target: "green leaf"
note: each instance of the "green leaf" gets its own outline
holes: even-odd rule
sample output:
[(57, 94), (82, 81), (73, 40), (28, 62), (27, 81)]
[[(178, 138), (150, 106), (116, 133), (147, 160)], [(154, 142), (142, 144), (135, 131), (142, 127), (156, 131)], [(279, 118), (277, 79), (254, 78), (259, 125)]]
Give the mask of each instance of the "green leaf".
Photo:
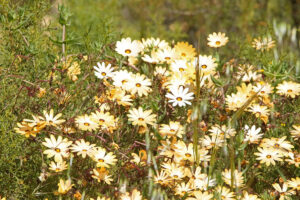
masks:
[(221, 81), (215, 78), (214, 76), (210, 75), (211, 79), (216, 86), (221, 87), (225, 84)]

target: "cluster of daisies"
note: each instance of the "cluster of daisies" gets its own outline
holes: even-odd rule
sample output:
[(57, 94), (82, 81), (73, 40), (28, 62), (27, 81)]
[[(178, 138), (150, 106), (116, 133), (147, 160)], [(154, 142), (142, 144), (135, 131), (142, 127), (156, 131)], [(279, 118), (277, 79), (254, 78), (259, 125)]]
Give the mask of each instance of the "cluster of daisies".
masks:
[[(248, 181), (245, 170), (237, 169), (231, 170), (229, 166), (221, 170), (221, 177), (217, 177), (213, 171), (214, 165), (219, 154), (226, 155), (228, 145), (232, 139), (238, 136), (244, 149), (248, 146), (253, 150), (260, 167), (267, 167), (285, 163), (299, 167), (300, 161), (300, 153), (295, 150), (294, 142), (300, 138), (300, 126), (295, 124), (289, 134), (285, 134), (279, 137), (268, 137), (265, 128), (275, 107), (274, 96), (279, 95), (287, 99), (296, 99), (300, 94), (300, 84), (293, 81), (283, 81), (275, 86), (265, 80), (262, 75), (263, 71), (249, 64), (242, 64), (233, 71), (233, 77), (241, 83), (232, 89), (230, 94), (224, 94), (223, 88), (217, 87), (215, 83), (221, 76), (218, 70), (218, 60), (211, 55), (197, 55), (194, 47), (186, 42), (179, 42), (173, 45), (163, 40), (153, 38), (143, 39), (141, 41), (124, 38), (116, 43), (115, 51), (122, 56), (121, 64), (117, 66), (112, 62), (98, 62), (94, 67), (94, 74), (99, 80), (102, 89), (94, 99), (96, 107), (95, 111), (76, 116), (74, 121), (61, 119), (62, 113), (55, 115), (53, 110), (45, 111), (43, 116), (33, 115), (33, 119), (25, 119), (17, 125), (16, 132), (27, 137), (37, 137), (42, 131), (47, 133), (42, 144), (49, 163), (48, 170), (56, 174), (68, 170), (76, 160), (91, 160), (93, 168), (89, 173), (94, 180), (103, 184), (116, 186), (118, 181), (118, 173), (111, 173), (111, 168), (118, 169), (126, 159), (139, 171), (150, 169), (149, 177), (157, 187), (168, 191), (168, 195), (191, 200), (204, 200), (216, 199), (231, 200), (235, 199), (250, 200), (260, 200), (259, 194), (251, 194), (245, 189)], [(253, 124), (245, 124), (239, 129), (219, 123), (214, 123), (204, 120), (198, 125), (204, 134), (197, 141), (193, 141), (191, 134), (194, 111), (192, 106), (195, 102), (198, 81), (201, 91), (206, 91), (206, 95), (216, 98), (223, 99), (224, 111), (229, 115), (242, 108), (253, 115)], [(300, 189), (300, 177), (291, 177), (291, 179), (272, 184), (274, 193), (281, 199), (298, 194)], [(125, 155), (119, 150), (123, 139), (132, 138), (142, 138), (144, 133), (155, 146), (146, 145), (144, 141), (136, 141), (147, 147), (139, 150), (138, 154), (128, 150)], [(139, 200), (144, 198), (140, 188), (132, 187), (124, 185), (120, 185), (118, 198), (124, 200), (128, 199)], [(207, 45), (213, 48), (219, 48), (227, 44), (229, 40), (224, 33), (214, 33), (209, 35)], [(59, 179), (57, 194), (62, 195), (69, 194), (75, 183), (70, 176), (68, 180)], [(259, 38), (254, 41), (254, 48), (266, 50), (273, 48), (275, 44), (272, 40)], [(75, 81), (80, 73), (78, 69), (78, 64), (70, 64), (68, 70), (71, 79)], [(121, 138), (118, 145), (114, 140), (116, 133), (123, 129), (130, 130), (125, 138)], [(165, 111), (152, 109), (147, 103), (155, 99)], [(43, 172), (39, 178), (43, 183), (50, 176), (51, 172)], [(187, 116), (172, 117), (176, 110)], [(97, 200), (111, 199), (104, 195), (97, 197)], [(78, 200), (82, 197), (79, 190), (74, 195)], [(93, 143), (84, 139), (93, 135)], [(110, 147), (103, 145), (103, 141), (111, 143)], [(212, 102), (214, 108), (222, 108)], [(166, 115), (172, 116), (166, 119)], [(164, 117), (161, 112), (165, 112)]]

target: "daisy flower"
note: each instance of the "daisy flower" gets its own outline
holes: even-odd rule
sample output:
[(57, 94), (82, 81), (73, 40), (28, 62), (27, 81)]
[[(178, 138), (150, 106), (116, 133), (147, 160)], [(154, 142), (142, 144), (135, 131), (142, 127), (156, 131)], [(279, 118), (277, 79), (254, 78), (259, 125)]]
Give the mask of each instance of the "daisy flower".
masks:
[(292, 153), (294, 152), (289, 152), (287, 155), (288, 157), (289, 158), (284, 160), (286, 161), (291, 165), (296, 165), (294, 166), (299, 167), (300, 165), (300, 154), (296, 153), (298, 152)]
[(164, 186), (169, 184), (170, 180), (168, 175), (165, 170), (163, 170), (159, 173), (160, 172), (155, 173), (158, 174), (154, 176), (154, 182), (157, 184), (163, 185)]
[(49, 169), (56, 172), (60, 172), (65, 170), (69, 167), (68, 166), (65, 161), (59, 162), (53, 162), (53, 160), (50, 164)]
[(256, 71), (252, 72), (254, 71), (248, 71), (248, 72), (243, 74), (242, 81), (245, 82), (250, 82), (251, 80), (254, 81), (259, 81), (257, 80), (261, 79), (262, 75), (261, 74), (257, 74), (257, 73)]
[(268, 95), (273, 93), (273, 87), (268, 83), (264, 83), (260, 82), (262, 83), (257, 83), (257, 85), (255, 86), (253, 86), (253, 91), (258, 92), (259, 92), (258, 95), (261, 96), (268, 96)]
[(258, 118), (259, 118), (265, 122), (263, 123), (267, 123), (268, 121), (268, 116), (270, 115), (270, 111), (267, 106), (262, 106), (258, 104), (255, 104), (251, 105), (249, 109), (247, 110), (252, 113)]
[(178, 42), (174, 47), (175, 51), (179, 57), (181, 57), (183, 59), (188, 60), (194, 58), (196, 55), (196, 51), (194, 47), (187, 42)]
[(112, 77), (113, 81), (113, 85), (117, 87), (124, 88), (122, 89), (128, 90), (128, 86), (129, 80), (131, 80), (133, 75), (131, 74), (133, 73), (126, 71), (128, 70), (119, 70), (121, 71), (116, 71), (114, 72)]
[(260, 140), (262, 138), (263, 134), (259, 134), (261, 130), (261, 128), (256, 129), (256, 127), (254, 124), (251, 128), (247, 125), (246, 124), (244, 129), (245, 131), (245, 136), (244, 141), (249, 141), (249, 143), (255, 143), (257, 144)]
[[(234, 175), (234, 183), (233, 187), (237, 187), (239, 188), (244, 186), (244, 179), (242, 175), (242, 172), (238, 172), (238, 170), (234, 170), (233, 177)], [(225, 169), (224, 173), (223, 171), (222, 173), (222, 177), (224, 181), (227, 185), (231, 185), (231, 170)]]
[(153, 50), (150, 55), (146, 54), (142, 57), (142, 60), (148, 63), (154, 64), (158, 64), (160, 63), (160, 59), (157, 52)]
[(128, 95), (125, 94), (125, 92), (121, 92), (116, 100), (118, 104), (118, 105), (127, 106), (131, 106), (132, 104), (131, 102), (133, 101), (132, 96)]
[(188, 100), (192, 100), (194, 98), (193, 95), (195, 95), (191, 92), (192, 93), (188, 93), (189, 89), (187, 88), (184, 89), (182, 86), (178, 88), (174, 88), (174, 86), (171, 90), (171, 93), (167, 93), (166, 96), (166, 97), (170, 99), (168, 102), (173, 104), (172, 105), (172, 106), (176, 106), (178, 105), (180, 107), (187, 105), (185, 104), (191, 105), (191, 102)]
[(194, 191), (193, 194), (194, 197), (189, 197), (185, 200), (211, 200), (213, 198), (213, 194), (209, 194), (207, 191), (203, 192), (199, 191)]
[(268, 51), (269, 50), (275, 46), (275, 41), (273, 41), (271, 37), (266, 37), (260, 38), (260, 37), (256, 39), (255, 38), (253, 42), (252, 43), (252, 47), (256, 49), (257, 50), (261, 50), (262, 52), (266, 50)]
[(78, 76), (81, 72), (80, 66), (78, 62), (74, 62), (67, 70), (67, 74), (69, 78), (73, 81), (77, 81), (78, 79), (77, 74)]
[(120, 198), (120, 200), (142, 200), (142, 196), (140, 192), (136, 189), (134, 189), (131, 193), (131, 194), (127, 192), (126, 193), (121, 195)]
[(293, 190), (297, 190), (300, 191), (300, 178), (298, 177), (294, 178), (293, 178), (287, 182), (289, 187), (295, 189)]
[(111, 175), (108, 175), (108, 171), (103, 167), (95, 169), (93, 169), (93, 173), (92, 178), (96, 179), (99, 182), (103, 180), (103, 181), (109, 185), (110, 185), (113, 180), (111, 177)]
[(169, 64), (170, 63), (177, 58), (177, 53), (176, 55), (175, 49), (173, 49), (169, 47), (170, 48), (166, 48), (158, 50), (157, 55), (159, 59), (161, 62), (165, 62)]
[(276, 150), (283, 155), (285, 155), (289, 152), (291, 152), (294, 147), (289, 141), (286, 141), (286, 137), (288, 136), (284, 136), (280, 138), (276, 138), (272, 137), (271, 139), (265, 137), (260, 145), (260, 146), (264, 148), (274, 148), (272, 149)]
[(140, 42), (136, 40), (132, 41), (131, 42), (131, 38), (123, 38), (122, 40), (117, 42), (116, 44), (116, 48), (115, 50), (120, 54), (124, 56), (135, 57), (139, 56), (138, 55), (142, 50), (142, 46)]
[(290, 132), (292, 136), (295, 140), (298, 140), (300, 137), (300, 125), (293, 125), (292, 127), (295, 129), (290, 131)]
[(249, 193), (245, 191), (244, 193), (243, 191), (243, 198), (240, 200), (261, 200), (260, 197), (259, 199), (257, 195), (249, 194), (247, 194)]
[(175, 150), (175, 160), (182, 161), (188, 161), (193, 163), (194, 161), (194, 151), (193, 144), (191, 143), (187, 145), (182, 141), (178, 141), (177, 144), (174, 145), (176, 149)]
[(102, 63), (97, 62), (97, 66), (94, 66), (95, 71), (95, 75), (100, 79), (109, 78), (107, 77), (112, 77), (113, 75), (113, 70), (114, 70), (111, 66), (111, 64), (106, 65), (103, 61)]
[(145, 166), (147, 161), (147, 154), (145, 150), (140, 150), (139, 153), (139, 155), (135, 154), (137, 153), (131, 153), (131, 157), (132, 155), (133, 157), (134, 158), (129, 161), (132, 162), (139, 166)]
[(169, 47), (168, 41), (167, 43), (165, 40), (160, 40), (159, 38), (155, 38), (151, 37), (152, 38), (148, 38), (146, 39), (142, 38), (142, 44), (145, 50), (146, 49), (151, 49), (155, 50), (167, 48)]
[(184, 178), (184, 170), (183, 168), (176, 165), (176, 166), (177, 167), (173, 166), (169, 169), (166, 169), (167, 173), (168, 171), (169, 176), (173, 181), (176, 180), (182, 180), (180, 179)]
[(128, 120), (132, 122), (133, 125), (144, 126), (142, 127), (147, 127), (147, 124), (154, 126), (155, 124), (156, 119), (156, 114), (152, 114), (152, 110), (146, 110), (144, 111), (140, 106), (138, 109), (134, 108), (133, 107), (130, 111), (129, 109), (129, 114), (127, 115), (129, 119)]
[(151, 93), (152, 89), (149, 87), (151, 87), (151, 83), (150, 79), (148, 79), (145, 75), (137, 74), (133, 76), (129, 83), (129, 89), (131, 93), (133, 95), (137, 93), (139, 97), (142, 97), (143, 95), (147, 96), (150, 91)]
[(168, 161), (170, 162), (165, 162), (161, 165), (167, 173), (171, 179), (175, 180), (179, 180), (183, 178), (185, 175), (184, 168), (179, 166), (177, 163), (172, 162)]
[(46, 125), (55, 126), (56, 128), (56, 126), (61, 124), (62, 123), (66, 121), (63, 119), (58, 119), (63, 115), (60, 113), (55, 116), (54, 117), (54, 112), (52, 108), (49, 113), (48, 115), (47, 111), (44, 110), (43, 113), (45, 117)]
[(288, 81), (282, 81), (284, 82), (280, 84), (276, 87), (277, 91), (276, 93), (277, 93), (283, 96), (294, 98), (300, 94), (300, 84), (295, 82), (290, 81), (286, 82)]
[(49, 148), (42, 153), (47, 154), (48, 159), (49, 158), (54, 157), (55, 161), (57, 162), (61, 162), (63, 161), (63, 157), (65, 158), (69, 157), (69, 151), (68, 153), (69, 147), (72, 143), (72, 141), (68, 141), (67, 137), (63, 139), (60, 135), (57, 139), (53, 136), (55, 135), (50, 135), (50, 138), (45, 138), (45, 142), (41, 143), (45, 146)]
[(95, 113), (92, 113), (90, 117), (91, 117), (92, 121), (97, 122), (98, 122), (100, 128), (101, 127), (103, 129), (108, 128), (110, 125), (115, 124), (115, 120), (113, 115), (112, 115), (108, 112), (101, 111), (101, 112), (96, 111)]
[[(196, 174), (195, 172), (195, 179), (193, 181), (194, 188), (196, 189), (203, 190), (207, 190), (208, 187), (212, 187), (216, 185), (216, 179), (212, 178), (213, 177), (208, 177), (207, 174), (203, 173), (203, 174), (200, 173)], [(193, 177), (191, 178), (193, 179)]]
[(85, 159), (86, 155), (91, 156), (92, 154), (93, 149), (95, 145), (96, 144), (90, 144), (89, 142), (85, 142), (82, 138), (81, 140), (75, 142), (70, 149), (73, 151), (71, 152), (75, 152), (78, 154), (76, 155), (81, 155), (83, 159), (84, 157)]
[(191, 189), (192, 191), (190, 184), (188, 183), (181, 182), (179, 185), (178, 183), (175, 189), (175, 195), (179, 195), (179, 196), (183, 197), (185, 194), (190, 193)]
[(231, 190), (226, 187), (223, 187), (219, 186), (216, 190), (219, 194), (222, 200), (234, 200), (235, 198), (235, 197), (234, 193), (230, 191)]
[(265, 163), (268, 167), (270, 164), (275, 165), (275, 161), (282, 161), (281, 157), (283, 156), (277, 152), (279, 151), (274, 151), (274, 149), (270, 148), (262, 148), (258, 147), (258, 151), (260, 151), (255, 153), (254, 154), (259, 157), (255, 159), (260, 160), (260, 163)]
[(65, 181), (62, 179), (61, 178), (58, 184), (58, 193), (61, 194), (65, 194), (71, 189), (74, 184), (71, 184), (71, 180), (69, 179)]
[(207, 149), (216, 148), (216, 149), (223, 146), (224, 140), (224, 139), (215, 135), (212, 135), (210, 138), (207, 134), (202, 140), (202, 145)]
[(174, 60), (171, 64), (171, 70), (174, 72), (184, 72), (187, 67), (187, 61), (185, 60)]
[(159, 66), (157, 67), (156, 67), (154, 72), (154, 76), (158, 76), (158, 75), (167, 77), (168, 75), (169, 77), (170, 73), (166, 68)]
[(215, 48), (220, 48), (218, 47), (224, 46), (226, 45), (228, 41), (228, 37), (225, 36), (225, 33), (223, 33), (219, 32), (218, 34), (214, 32), (215, 33), (209, 34), (209, 35), (207, 39), (208, 41), (208, 46)]
[(227, 95), (226, 98), (226, 105), (229, 110), (235, 111), (239, 109), (239, 108), (243, 106), (248, 99), (247, 95), (245, 94), (238, 93), (234, 93), (230, 95)]
[(98, 123), (97, 123), (91, 119), (91, 117), (87, 115), (82, 115), (84, 116), (80, 116), (76, 117), (75, 121), (79, 129), (85, 131), (92, 131), (98, 129), (99, 126)]
[(111, 152), (107, 153), (105, 149), (100, 147), (97, 147), (93, 149), (92, 156), (91, 156), (93, 160), (97, 162), (97, 167), (103, 167), (108, 168), (112, 165), (116, 165), (115, 164), (117, 160), (115, 155)]
[(29, 126), (30, 126), (35, 130), (38, 132), (42, 130), (47, 124), (47, 123), (44, 119), (44, 118), (40, 116), (36, 116), (32, 115), (33, 119), (24, 119), (23, 122), (27, 122)]
[(99, 197), (98, 195), (97, 199), (91, 198), (88, 200), (112, 200), (110, 198), (104, 197)]
[(19, 127), (14, 128), (15, 132), (25, 136), (27, 138), (31, 136), (34, 137), (36, 137), (36, 134), (41, 130), (34, 128), (34, 126), (30, 124), (32, 123), (28, 123), (24, 121), (20, 123), (17, 123), (17, 126)]
[(282, 187), (279, 187), (281, 186), (277, 183), (273, 184), (272, 183), (273, 188), (278, 192), (279, 192), (280, 196), (279, 200), (285, 200), (287, 196), (294, 195), (296, 194), (296, 192), (292, 190), (288, 190), (289, 185), (287, 183), (283, 183)]
[(230, 128), (225, 125), (219, 126), (221, 125), (216, 124), (212, 126), (209, 130), (211, 136), (213, 136), (217, 137), (221, 139), (224, 139), (224, 137), (229, 138), (236, 135), (236, 130), (232, 128)]
[(178, 136), (176, 137), (182, 138), (183, 133), (184, 135), (184, 130), (182, 125), (178, 122), (170, 121), (170, 123), (168, 124), (161, 124), (159, 130), (159, 134), (163, 136), (167, 136), (169, 137), (174, 136)]
[(174, 89), (178, 89), (179, 87), (183, 87), (187, 84), (188, 80), (188, 78), (181, 73), (173, 73), (172, 76), (168, 77), (167, 78), (165, 82), (163, 83), (162, 87), (165, 88), (169, 89), (170, 90), (174, 88)]
[(216, 59), (211, 56), (201, 55), (199, 55), (199, 57), (194, 59), (194, 65), (196, 68), (198, 64), (199, 68), (199, 69), (201, 73), (202, 74), (212, 74), (214, 73), (217, 66), (217, 64), (215, 60)]

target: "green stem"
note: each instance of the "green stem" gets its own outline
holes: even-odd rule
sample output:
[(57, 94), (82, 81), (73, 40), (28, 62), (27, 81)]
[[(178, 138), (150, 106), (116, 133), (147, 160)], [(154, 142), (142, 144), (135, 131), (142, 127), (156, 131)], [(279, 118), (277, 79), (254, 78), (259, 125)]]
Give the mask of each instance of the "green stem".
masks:
[(280, 167), (276, 166), (276, 169), (279, 174), (284, 181), (286, 182), (287, 180), (285, 176), (279, 168)]
[(235, 155), (234, 144), (233, 137), (230, 137), (229, 152), (230, 157), (230, 161), (231, 177), (231, 189), (233, 192), (234, 184), (235, 179), (234, 181), (235, 162), (235, 157), (234, 153)]

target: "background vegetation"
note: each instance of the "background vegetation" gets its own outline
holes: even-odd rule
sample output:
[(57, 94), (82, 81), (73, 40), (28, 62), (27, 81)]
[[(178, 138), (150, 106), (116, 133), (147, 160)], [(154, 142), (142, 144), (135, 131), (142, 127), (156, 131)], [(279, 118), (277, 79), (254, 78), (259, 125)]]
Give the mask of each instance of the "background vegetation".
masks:
[[(197, 48), (199, 40), (201, 54), (213, 54), (212, 49), (207, 49), (206, 38), (209, 33), (222, 31), (226, 33), (229, 37), (228, 47), (220, 51), (220, 56), (225, 57), (229, 60), (238, 57), (244, 62), (250, 61), (264, 69), (267, 76), (284, 78), (289, 77), (296, 81), (300, 80), (300, 57), (299, 42), (295, 38), (300, 36), (300, 0), (294, 0), (239, 0), (235, 1), (227, 0), (213, 0), (209, 1), (199, 0), (121, 0), (74, 0), (58, 1), (36, 0), (0, 0), (0, 119), (0, 195), (15, 199), (41, 199), (51, 194), (36, 192), (40, 190), (38, 177), (45, 166), (38, 138), (28, 139), (15, 133), (14, 128), (17, 122), (34, 114), (41, 114), (43, 110), (54, 108), (71, 119), (79, 113), (83, 113), (94, 106), (92, 98), (96, 95), (95, 86), (96, 79), (93, 74), (92, 66), (98, 61), (107, 59), (115, 54), (112, 47), (116, 41), (123, 37), (131, 37), (135, 39), (150, 37), (157, 37), (170, 41), (184, 40), (189, 42)], [(75, 83), (65, 80), (57, 74), (58, 78), (64, 81), (63, 87), (51, 84), (49, 77), (50, 72), (56, 73), (55, 68), (59, 56), (76, 54), (76, 59), (83, 62), (81, 68), (83, 76)], [(257, 55), (254, 49), (249, 45), (253, 38), (262, 35), (270, 35), (276, 40), (277, 48), (266, 55)], [(52, 91), (57, 88), (67, 91), (72, 95), (68, 103), (61, 105), (57, 100), (57, 95), (52, 92), (47, 92), (47, 98), (35, 98), (40, 87), (48, 87), (47, 91)], [(66, 20), (66, 51), (62, 52), (62, 25), (60, 20)], [(300, 121), (299, 114), (292, 118), (283, 119), (282, 123), (288, 125), (283, 128), (286, 132), (294, 121)], [(292, 106), (287, 108), (286, 112), (299, 111), (299, 98)], [(56, 188), (58, 184), (46, 185), (41, 191), (52, 191), (51, 188)], [(86, 63), (81, 60), (83, 55), (91, 55)], [(63, 11), (58, 9), (58, 5), (64, 3)]]

